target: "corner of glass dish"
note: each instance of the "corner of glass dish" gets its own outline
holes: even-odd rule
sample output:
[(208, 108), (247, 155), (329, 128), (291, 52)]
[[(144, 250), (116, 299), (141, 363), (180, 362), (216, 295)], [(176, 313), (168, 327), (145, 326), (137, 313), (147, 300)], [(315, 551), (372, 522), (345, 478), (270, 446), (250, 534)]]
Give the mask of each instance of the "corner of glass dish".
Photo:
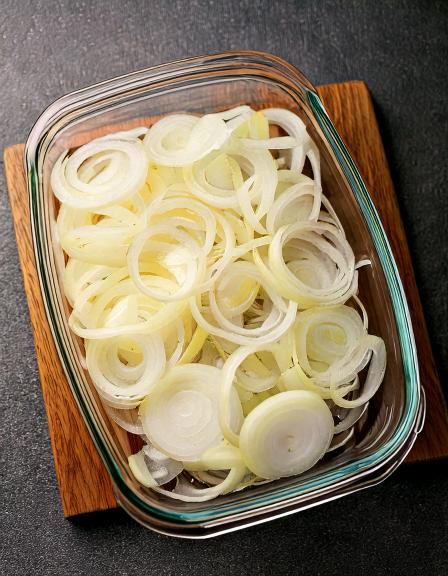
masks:
[[(211, 514), (200, 512), (174, 513), (152, 508), (129, 487), (101, 435), (78, 387), (60, 329), (60, 320), (56, 312), (53, 296), (53, 282), (47, 266), (48, 249), (43, 214), (44, 210), (41, 189), (41, 163), (46, 151), (63, 126), (85, 112), (108, 101), (118, 105), (125, 91), (136, 95), (145, 90), (149, 84), (167, 81), (175, 82), (187, 75), (193, 75), (206, 69), (219, 75), (219, 71), (229, 66), (244, 67), (246, 75), (261, 65), (274, 68), (288, 86), (295, 85), (298, 97), (309, 107), (332, 150), (359, 205), (382, 265), (390, 293), (399, 335), (406, 387), (404, 415), (394, 434), (376, 454), (374, 461), (368, 457), (326, 474), (309, 485), (308, 490), (322, 490), (341, 478), (385, 465), (400, 449), (405, 439), (410, 437), (421, 427), (422, 413), (424, 418), (424, 403), (421, 397), (416, 347), (404, 291), (388, 241), (376, 210), (360, 174), (326, 112), (312, 84), (292, 66), (280, 58), (259, 52), (247, 51), (226, 53), (183, 60), (150, 68), (105, 81), (62, 97), (47, 108), (34, 125), (26, 145), (25, 160), (32, 225), (33, 242), (42, 293), (50, 325), (61, 360), (74, 396), (80, 408), (91, 435), (111, 475), (117, 491), (134, 506), (156, 516), (185, 522), (202, 521), (219, 516), (221, 511)], [(268, 492), (256, 499), (251, 500), (250, 509), (293, 498), (306, 490), (296, 492), (293, 486)], [(226, 506), (226, 514), (239, 514), (241, 502), (234, 507)]]

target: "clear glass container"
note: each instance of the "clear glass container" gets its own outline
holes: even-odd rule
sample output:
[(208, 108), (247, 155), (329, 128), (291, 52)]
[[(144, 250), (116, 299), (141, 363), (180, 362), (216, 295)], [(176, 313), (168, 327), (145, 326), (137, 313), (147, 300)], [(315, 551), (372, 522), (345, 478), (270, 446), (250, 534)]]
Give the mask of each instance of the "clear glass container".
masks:
[[(389, 244), (375, 208), (357, 169), (327, 114), (312, 84), (295, 68), (282, 59), (265, 53), (244, 51), (192, 58), (128, 74), (64, 96), (48, 107), (35, 124), (26, 145), (26, 165), (34, 247), (44, 301), (58, 351), (70, 385), (94, 442), (112, 478), (117, 499), (123, 508), (140, 523), (159, 532), (186, 538), (209, 537), (280, 517), (342, 496), (377, 483), (385, 478), (399, 465), (411, 448), (424, 420), (424, 396), (421, 391), (414, 338), (404, 291)], [(321, 156), (323, 187), (341, 219), (357, 259), (369, 258), (373, 264), (360, 272), (360, 295), (369, 313), (369, 331), (384, 338), (388, 355), (388, 366), (383, 385), (371, 401), (367, 412), (356, 425), (354, 437), (341, 449), (331, 453), (312, 469), (304, 474), (253, 487), (203, 503), (186, 503), (166, 498), (138, 484), (130, 473), (127, 456), (136, 450), (135, 439), (116, 425), (103, 406), (83, 366), (80, 343), (68, 328), (69, 307), (63, 294), (60, 274), (64, 257), (55, 236), (55, 218), (58, 207), (49, 186), (50, 174), (55, 160), (64, 149), (76, 147), (97, 136), (150, 122), (154, 117), (176, 112), (203, 113), (227, 109), (244, 103), (259, 108), (275, 106), (289, 109), (301, 117), (319, 148)]]

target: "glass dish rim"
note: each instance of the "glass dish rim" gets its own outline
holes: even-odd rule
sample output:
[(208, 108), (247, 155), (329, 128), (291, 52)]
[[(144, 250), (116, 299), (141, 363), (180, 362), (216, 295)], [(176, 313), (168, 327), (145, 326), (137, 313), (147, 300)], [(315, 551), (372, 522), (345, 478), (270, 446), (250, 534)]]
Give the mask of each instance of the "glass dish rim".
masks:
[[(340, 137), (328, 116), (314, 88), (298, 70), (283, 59), (263, 52), (247, 51), (232, 51), (222, 53), (179, 60), (133, 72), (72, 92), (56, 100), (40, 115), (29, 135), (25, 150), (25, 160), (32, 228), (33, 243), (42, 295), (56, 347), (70, 386), (90, 433), (112, 479), (116, 490), (144, 512), (159, 517), (187, 523), (199, 522), (257, 509), (274, 502), (282, 504), (297, 496), (325, 488), (339, 488), (340, 483), (384, 464), (398, 452), (421, 424), (418, 417), (421, 406), (421, 392), (416, 350), (411, 321), (403, 287), (389, 243), (375, 207), (359, 172)], [(215, 510), (186, 512), (168, 511), (153, 507), (145, 502), (128, 486), (96, 426), (70, 367), (70, 359), (66, 356), (59, 332), (59, 325), (52, 309), (51, 292), (48, 281), (48, 273), (43, 263), (42, 250), (46, 245), (41, 238), (39, 204), (36, 200), (39, 180), (36, 168), (41, 143), (50, 129), (58, 130), (57, 125), (69, 112), (82, 109), (84, 105), (98, 103), (99, 99), (122, 93), (134, 86), (149, 87), (158, 79), (178, 79), (198, 69), (203, 71), (210, 65), (224, 62), (267, 64), (281, 68), (281, 74), (290, 79), (303, 91), (306, 101), (338, 161), (363, 215), (382, 267), (389, 291), (398, 334), (403, 364), (405, 388), (405, 403), (402, 417), (396, 429), (385, 445), (371, 454), (320, 475), (294, 493), (295, 485), (273, 489), (246, 501), (233, 503), (237, 510), (233, 510), (231, 505), (218, 506)]]

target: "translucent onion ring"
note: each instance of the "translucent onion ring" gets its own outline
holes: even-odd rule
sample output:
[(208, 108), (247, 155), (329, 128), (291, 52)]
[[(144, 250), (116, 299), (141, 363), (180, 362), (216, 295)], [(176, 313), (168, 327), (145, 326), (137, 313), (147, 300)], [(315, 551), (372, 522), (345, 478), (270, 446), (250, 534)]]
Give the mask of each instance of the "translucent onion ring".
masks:
[[(247, 328), (243, 326), (239, 326), (225, 317), (220, 310), (216, 295), (221, 283), (219, 278), (212, 290), (207, 293), (211, 304), (206, 311), (201, 302), (202, 297), (192, 297), (189, 301), (191, 312), (198, 325), (208, 333), (241, 345), (262, 343), (264, 344), (273, 342), (281, 337), (290, 327), (296, 318), (297, 304), (292, 301), (285, 301), (276, 294), (258, 271), (254, 265), (249, 262), (233, 262), (232, 267), (237, 269), (247, 277), (253, 278), (265, 290), (266, 296), (271, 299), (272, 307), (259, 328)], [(213, 324), (206, 319), (204, 312), (208, 313), (217, 323)]]
[(240, 434), (240, 449), (247, 467), (258, 477), (272, 479), (300, 474), (315, 465), (329, 449), (334, 430), (333, 418), (327, 405), (319, 396), (308, 391), (290, 391), (277, 394), (267, 399), (251, 411), (244, 421)]
[(200, 117), (184, 114), (174, 114), (164, 117), (152, 126), (146, 135), (143, 142), (149, 159), (161, 165), (176, 166), (185, 166), (199, 160), (212, 151), (221, 147), (230, 134), (223, 119), (219, 115), (211, 114)]
[[(118, 338), (86, 341), (86, 361), (88, 370), (97, 390), (102, 398), (110, 405), (114, 407), (132, 408), (138, 405), (151, 391), (158, 382), (164, 371), (166, 362), (165, 351), (162, 339), (157, 335), (134, 335)], [(135, 365), (125, 365), (119, 357), (119, 348), (124, 339), (128, 346), (135, 346), (141, 355), (141, 360)]]
[(261, 351), (268, 351), (275, 352), (278, 346), (276, 344), (268, 346), (260, 344), (251, 346), (241, 346), (227, 358), (222, 369), (222, 376), (219, 403), (219, 420), (221, 429), (226, 440), (235, 446), (239, 446), (239, 439), (238, 432), (232, 424), (231, 417), (231, 399), (234, 392), (234, 381), (238, 370), (242, 363), (251, 355)]
[[(255, 251), (254, 260), (260, 271), (282, 296), (297, 302), (300, 308), (307, 308), (318, 305), (332, 305), (345, 302), (357, 291), (357, 274), (353, 252), (348, 242), (336, 226), (323, 222), (300, 222), (293, 225), (284, 226), (276, 232), (269, 247), (268, 264), (264, 262), (260, 255)], [(308, 258), (302, 260), (303, 264), (315, 274), (319, 273), (322, 280), (326, 285), (319, 287), (314, 287), (300, 280), (289, 268), (284, 259), (283, 252), (285, 245), (292, 240), (300, 240)], [(331, 269), (334, 273), (334, 277), (328, 276)]]
[[(356, 357), (355, 351), (366, 332), (361, 318), (356, 310), (348, 306), (342, 305), (333, 307), (317, 307), (304, 311), (299, 315), (294, 327), (294, 340), (298, 361), (302, 369), (317, 384), (326, 388), (342, 386), (352, 381), (354, 377), (350, 361)], [(311, 362), (319, 362), (319, 369), (315, 368)]]
[[(61, 203), (73, 208), (93, 210), (121, 202), (138, 192), (145, 182), (148, 171), (148, 165), (145, 152), (142, 143), (138, 138), (132, 139), (114, 139), (110, 138), (94, 140), (77, 149), (73, 154), (68, 155), (68, 151), (64, 151), (55, 163), (51, 175), (51, 186), (54, 193)], [(105, 165), (106, 167), (88, 181), (80, 177), (79, 173), (84, 161), (94, 159), (96, 165)]]
[[(52, 178), (56, 188), (72, 200), (62, 203), (53, 236), (69, 257), (68, 262), (60, 254), (64, 290), (73, 309), (68, 323), (74, 332), (85, 339), (86, 365), (112, 419), (124, 428), (141, 435), (147, 444), (128, 461), (138, 482), (166, 496), (186, 502), (200, 502), (274, 478), (300, 473), (314, 465), (326, 452), (345, 446), (354, 434), (353, 428), (381, 383), (386, 367), (386, 350), (382, 339), (368, 334), (368, 314), (357, 294), (358, 269), (372, 263), (364, 258), (356, 262), (343, 227), (328, 198), (322, 194), (319, 152), (301, 119), (288, 110), (272, 109), (255, 112), (246, 106), (203, 116), (180, 114), (164, 118), (149, 129), (143, 127), (104, 136), (58, 159)], [(209, 487), (198, 490), (188, 473)], [(306, 161), (312, 172), (312, 179), (302, 173)], [(176, 483), (171, 492), (162, 486), (171, 479)], [(276, 125), (286, 132), (286, 136), (273, 129)]]
[[(220, 372), (216, 367), (197, 364), (185, 364), (170, 369), (153, 392), (141, 404), (139, 412), (145, 434), (156, 447), (175, 460), (190, 461), (198, 461), (206, 450), (220, 442), (222, 435), (218, 422), (218, 406), (220, 387)], [(242, 415), (238, 397), (235, 392), (231, 400), (233, 425), (240, 427)]]

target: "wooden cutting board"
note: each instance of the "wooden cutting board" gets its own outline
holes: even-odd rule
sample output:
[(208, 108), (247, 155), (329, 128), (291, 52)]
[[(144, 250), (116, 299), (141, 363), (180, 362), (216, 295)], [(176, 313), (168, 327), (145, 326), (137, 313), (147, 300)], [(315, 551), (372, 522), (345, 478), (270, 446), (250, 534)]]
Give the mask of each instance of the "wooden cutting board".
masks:
[[(5, 169), (22, 271), (34, 335), (38, 365), (63, 509), (66, 517), (88, 512), (108, 509), (116, 506), (111, 481), (87, 431), (66, 379), (58, 357), (46, 316), (38, 281), (31, 237), (30, 218), (23, 161), (24, 145), (19, 144), (7, 148), (4, 153)], [(427, 415), (425, 426), (407, 460), (413, 462), (448, 456), (448, 415), (429, 340), (426, 325), (415, 279), (409, 250), (369, 91), (364, 82), (348, 82), (319, 87), (318, 91), (337, 129), (352, 153), (376, 205), (390, 241), (405, 288), (410, 308), (420, 361), (421, 381), (426, 391)]]

